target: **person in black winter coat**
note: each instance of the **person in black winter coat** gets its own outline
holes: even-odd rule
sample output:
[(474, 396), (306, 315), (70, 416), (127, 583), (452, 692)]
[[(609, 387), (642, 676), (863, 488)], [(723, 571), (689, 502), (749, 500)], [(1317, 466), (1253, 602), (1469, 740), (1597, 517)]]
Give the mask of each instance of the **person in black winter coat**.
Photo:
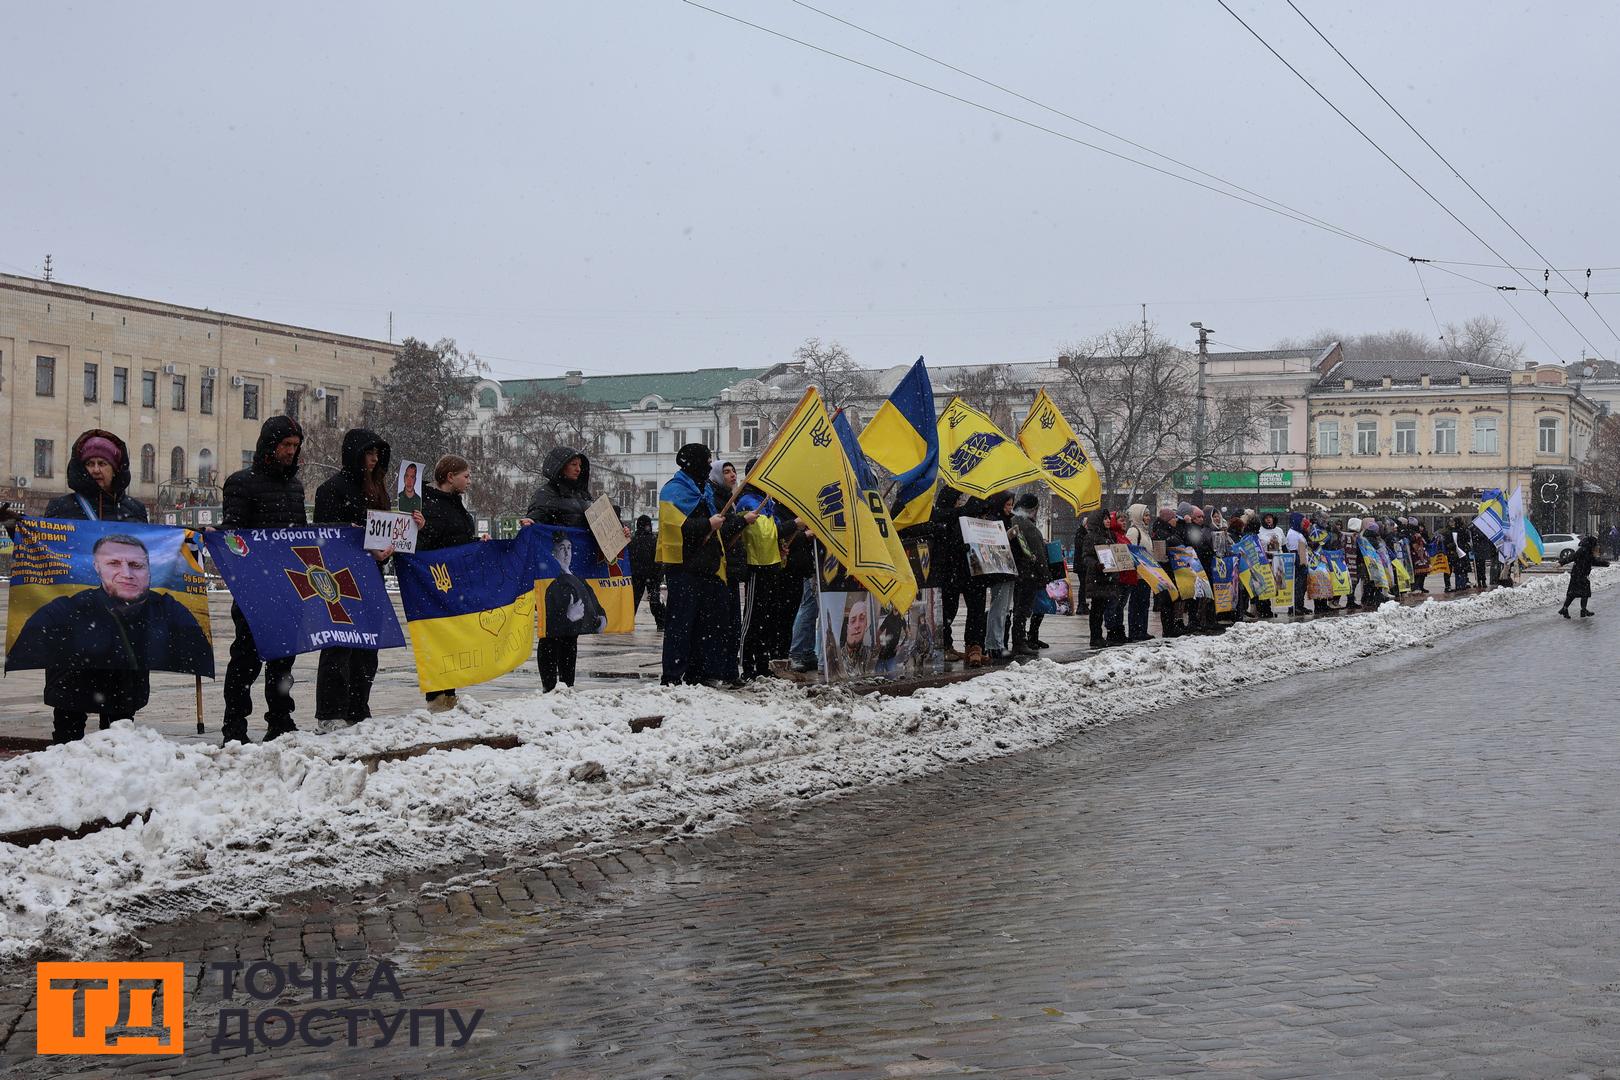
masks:
[[(370, 429), (357, 428), (346, 431), (342, 443), (342, 469), (316, 488), (313, 517), (318, 524), (365, 526), (367, 510), (390, 510), (386, 479), (390, 456), (390, 445)], [(318, 731), (331, 731), (345, 724), (352, 725), (370, 717), (369, 696), (378, 665), (378, 650), (335, 646), (320, 650), (316, 687), (316, 719)], [(385, 562), (392, 550), (372, 552), (379, 563)], [(413, 513), (419, 527), (426, 522), (420, 510)]]
[(1034, 631), (1039, 627), (1039, 616), (1034, 613), (1039, 597), (1044, 596), (1046, 586), (1052, 579), (1050, 566), (1046, 557), (1046, 540), (1035, 520), (1039, 510), (1039, 497), (1027, 492), (1016, 501), (1009, 539), (1018, 573), (1013, 601), (1011, 642), (1014, 659), (1035, 658), (1039, 655)]
[[(303, 483), (297, 476), (303, 438), (302, 427), (290, 417), (274, 416), (263, 422), (251, 465), (229, 476), (223, 487), (222, 529), (272, 528), (307, 525)], [(291, 695), (293, 656), (266, 661), (260, 656), (250, 628), (239, 607), (233, 602), (231, 612), (235, 633), (225, 677), (223, 742), (247, 742), (247, 717), (252, 707), (252, 688), (262, 669), (265, 673), (267, 741), (298, 729), (292, 718), (294, 703)]]
[[(983, 666), (987, 625), (986, 610), (986, 589), (983, 581), (975, 581), (967, 561), (967, 549), (961, 531), (960, 520), (965, 517), (979, 517), (985, 509), (984, 501), (968, 497), (959, 490), (940, 484), (931, 518), (934, 529), (935, 548), (932, 554), (933, 571), (941, 591), (944, 658), (949, 661), (966, 660), (970, 667)], [(953, 647), (952, 628), (959, 606), (965, 607), (966, 613), (961, 652)]]
[[(76, 438), (67, 467), (68, 494), (55, 498), (47, 505), (44, 517), (53, 519), (146, 522), (149, 516), (143, 504), (126, 493), (132, 479), (127, 448), (119, 436), (103, 429), (89, 429)], [(118, 670), (87, 668), (69, 664), (45, 666), (44, 703), (53, 709), (53, 744), (82, 739), (89, 712), (98, 713), (103, 730), (117, 719), (132, 718), (149, 700), (149, 673), (145, 670)]]
[(657, 536), (651, 516), (641, 515), (637, 519), (629, 546), (632, 575), (633, 601), (633, 615), (638, 609), (645, 593), (658, 631), (663, 632), (665, 609), (660, 595), (662, 576), (656, 556)]
[[(590, 463), (586, 455), (570, 447), (557, 447), (549, 451), (542, 465), (542, 483), (537, 489), (521, 522), (525, 526), (535, 525), (589, 529), (585, 513), (592, 500), (590, 492)], [(548, 634), (538, 640), (537, 665), (545, 692), (553, 690), (559, 682), (571, 687), (575, 681), (578, 647), (578, 634), (552, 634), (548, 625)]]
[[(1162, 542), (1166, 548), (1185, 545), (1185, 535), (1174, 508), (1162, 507), (1150, 528), (1150, 539), (1155, 542)], [(1153, 603), (1161, 618), (1162, 636), (1169, 639), (1186, 632), (1177, 616), (1178, 602), (1172, 599), (1170, 593), (1161, 591), (1155, 593)], [(1111, 541), (1096, 541), (1102, 543)]]
[[(479, 538), (472, 515), (465, 507), (462, 498), (471, 485), (471, 466), (467, 460), (457, 455), (448, 454), (440, 457), (434, 468), (432, 483), (424, 485), (420, 512), (422, 523), (417, 536), (416, 551), (419, 553), (476, 542)], [(433, 711), (443, 711), (456, 707), (456, 692), (452, 690), (427, 692), (426, 700)]]
[(1591, 596), (1590, 574), (1593, 567), (1608, 567), (1610, 562), (1597, 556), (1597, 537), (1587, 535), (1580, 542), (1570, 568), (1566, 597), (1559, 613), (1566, 619), (1570, 617), (1569, 608), (1572, 602), (1578, 599), (1580, 603), (1580, 614), (1583, 618), (1592, 616), (1587, 603)]
[(702, 443), (686, 443), (676, 453), (677, 472), (661, 487), (657, 559), (664, 569), (669, 590), (662, 658), (662, 684), (695, 683), (720, 686), (727, 665), (723, 647), (727, 636), (726, 615), (727, 546), (758, 514), (741, 514), (725, 507), (710, 485), (712, 454)]

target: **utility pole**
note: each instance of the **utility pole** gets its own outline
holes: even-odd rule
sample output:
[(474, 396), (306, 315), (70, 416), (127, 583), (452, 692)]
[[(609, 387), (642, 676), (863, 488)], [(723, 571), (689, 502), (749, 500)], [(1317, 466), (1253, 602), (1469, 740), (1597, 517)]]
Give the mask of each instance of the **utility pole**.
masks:
[(1198, 331), (1198, 366), (1194, 445), (1195, 455), (1195, 483), (1191, 501), (1201, 506), (1204, 498), (1205, 470), (1205, 459), (1204, 448), (1207, 420), (1206, 378), (1208, 358), (1207, 345), (1211, 331), (1197, 320), (1190, 325)]

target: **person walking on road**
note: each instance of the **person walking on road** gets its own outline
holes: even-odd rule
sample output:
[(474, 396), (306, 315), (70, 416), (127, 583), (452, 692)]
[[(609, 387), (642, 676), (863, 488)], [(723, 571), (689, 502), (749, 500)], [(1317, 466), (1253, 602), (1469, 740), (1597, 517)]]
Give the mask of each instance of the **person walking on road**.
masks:
[(1574, 600), (1579, 600), (1581, 617), (1591, 617), (1594, 613), (1587, 607), (1591, 595), (1590, 574), (1593, 567), (1607, 567), (1610, 563), (1597, 556), (1597, 537), (1587, 536), (1581, 540), (1571, 564), (1565, 600), (1559, 612), (1566, 619), (1570, 618), (1569, 607)]

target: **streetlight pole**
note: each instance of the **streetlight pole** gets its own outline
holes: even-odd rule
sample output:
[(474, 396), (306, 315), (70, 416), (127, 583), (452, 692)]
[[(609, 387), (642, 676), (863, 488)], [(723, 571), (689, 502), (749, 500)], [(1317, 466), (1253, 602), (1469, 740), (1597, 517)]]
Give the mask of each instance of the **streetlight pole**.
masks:
[(1197, 394), (1194, 437), (1195, 445), (1195, 480), (1193, 502), (1201, 504), (1204, 498), (1205, 466), (1204, 444), (1206, 431), (1206, 375), (1208, 358), (1207, 345), (1211, 331), (1198, 320), (1189, 324), (1198, 331), (1198, 353)]

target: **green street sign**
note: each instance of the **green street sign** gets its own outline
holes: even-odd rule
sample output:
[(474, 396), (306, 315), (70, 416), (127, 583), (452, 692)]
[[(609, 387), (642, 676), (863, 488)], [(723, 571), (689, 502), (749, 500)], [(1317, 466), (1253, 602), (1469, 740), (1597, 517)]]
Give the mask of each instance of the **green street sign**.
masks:
[[(1209, 471), (1204, 474), (1206, 490), (1245, 490), (1293, 488), (1293, 474), (1291, 470), (1266, 470), (1258, 472), (1251, 470), (1233, 471)], [(1196, 483), (1196, 474), (1190, 470), (1173, 474), (1173, 483), (1177, 490), (1192, 491)]]

